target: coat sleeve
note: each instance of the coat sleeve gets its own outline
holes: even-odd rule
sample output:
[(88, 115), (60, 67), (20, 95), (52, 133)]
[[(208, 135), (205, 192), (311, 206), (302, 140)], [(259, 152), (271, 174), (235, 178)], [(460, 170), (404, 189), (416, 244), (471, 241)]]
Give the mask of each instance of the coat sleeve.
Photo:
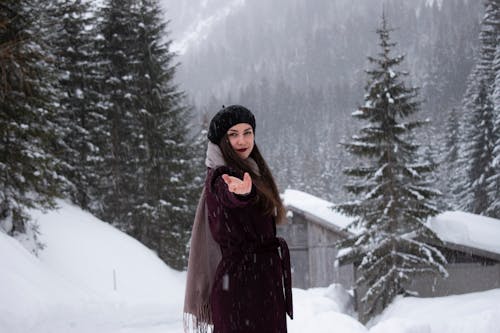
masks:
[(238, 208), (245, 207), (252, 204), (256, 195), (256, 190), (254, 185), (252, 183), (252, 188), (250, 193), (246, 195), (241, 195), (235, 194), (229, 191), (228, 187), (222, 177), (223, 174), (228, 174), (234, 176), (236, 176), (227, 168), (222, 167), (215, 170), (214, 171), (211, 177), (211, 182), (210, 191), (217, 201), (219, 203), (226, 207), (231, 208)]

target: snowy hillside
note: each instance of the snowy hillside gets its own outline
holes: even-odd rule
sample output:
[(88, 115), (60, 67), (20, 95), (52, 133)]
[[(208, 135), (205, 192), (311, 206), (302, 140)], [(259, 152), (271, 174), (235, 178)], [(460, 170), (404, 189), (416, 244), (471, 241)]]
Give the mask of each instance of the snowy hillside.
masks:
[(60, 210), (44, 213), (33, 210), (32, 215), (40, 224), (41, 240), (46, 246), (37, 258), (11, 238), (0, 232), (1, 270), (0, 283), (0, 333), (29, 332), (36, 328), (36, 332), (142, 332), (144, 323), (150, 326), (160, 322), (163, 330), (168, 329), (180, 331), (181, 324), (178, 319), (183, 299), (185, 273), (175, 271), (166, 266), (155, 254), (133, 239), (76, 207), (59, 201)]
[[(42, 242), (47, 246), (37, 258), (16, 240), (0, 232), (0, 300), (0, 332), (11, 333), (37, 332), (42, 333), (182, 333), (182, 308), (185, 278), (185, 273), (172, 270), (160, 261), (155, 254), (133, 239), (76, 207), (59, 200), (60, 209), (43, 214), (39, 211), (32, 211), (32, 216), (39, 222)], [(423, 332), (427, 333), (460, 332), (495, 333), (499, 332), (496, 320), (500, 315), (500, 289), (473, 294), (430, 299), (400, 298), (367, 328), (358, 322), (353, 316), (349, 294), (338, 285), (333, 285), (328, 288), (318, 288), (307, 290), (293, 289), (295, 319), (289, 322), (289, 333), (314, 332), (318, 333), (335, 332), (352, 333), (375, 332), (398, 333)]]

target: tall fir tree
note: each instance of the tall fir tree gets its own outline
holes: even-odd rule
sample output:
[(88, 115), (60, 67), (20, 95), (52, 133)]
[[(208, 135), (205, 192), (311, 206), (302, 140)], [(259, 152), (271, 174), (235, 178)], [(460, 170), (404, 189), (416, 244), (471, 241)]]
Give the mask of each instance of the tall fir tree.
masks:
[(493, 138), (495, 134), (493, 126), (493, 106), (490, 99), (485, 81), (480, 81), (479, 90), (471, 102), (470, 114), (468, 116), (469, 122), (469, 126), (467, 130), (466, 141), (468, 144), (464, 152), (464, 157), (468, 163), (466, 170), (466, 183), (463, 188), (465, 189), (461, 197), (463, 204), (462, 206), (464, 210), (477, 214), (486, 215), (491, 202), (488, 196), (488, 179), (494, 175), (494, 171), (492, 163), (493, 159)]
[(494, 157), (493, 164), (494, 174), (488, 181), (488, 190), (489, 198), (491, 203), (488, 209), (488, 215), (496, 218), (500, 218), (500, 8), (499, 10), (500, 5), (496, 2), (496, 15), (493, 24), (496, 30), (496, 44), (495, 55), (493, 60), (492, 69), (494, 77), (494, 86), (492, 90), (492, 95), (491, 99), (493, 104), (494, 122), (494, 132), (497, 134), (493, 152)]
[(170, 43), (161, 11), (157, 0), (130, 0), (126, 1), (110, 0), (103, 7), (104, 16), (101, 23), (102, 38), (99, 47), (102, 81), (100, 110), (107, 118), (101, 130), (105, 139), (96, 143), (102, 155), (100, 175), (102, 181), (96, 191), (102, 205), (97, 210), (98, 215), (134, 237), (153, 250), (169, 265), (178, 269), (184, 268), (187, 262), (187, 246), (190, 235), (191, 225), (201, 185), (199, 157), (195, 155), (196, 133), (189, 133), (190, 110), (185, 101), (185, 96), (174, 83), (176, 65), (172, 63), (175, 55), (169, 50)]
[(444, 151), (442, 151), (443, 160), (439, 167), (440, 169), (440, 174), (439, 178), (443, 179), (444, 185), (445, 197), (446, 207), (453, 209), (458, 209), (458, 201), (457, 197), (460, 193), (456, 191), (456, 185), (462, 177), (462, 175), (457, 165), (459, 160), (461, 139), (460, 138), (460, 121), (457, 108), (453, 108), (448, 112), (448, 116), (446, 124), (445, 139)]
[(92, 14), (89, 2), (78, 0), (53, 0), (45, 3), (45, 11), (48, 19), (49, 33), (48, 43), (54, 55), (59, 86), (59, 105), (58, 122), (64, 130), (60, 135), (61, 158), (64, 162), (61, 166), (63, 175), (67, 181), (65, 190), (72, 201), (85, 209), (89, 209), (92, 203), (92, 187), (96, 184), (95, 165), (95, 153), (99, 150), (93, 139), (98, 135), (94, 132), (103, 119), (96, 106), (98, 82), (95, 76), (96, 70), (96, 55), (94, 48), (96, 41), (96, 17)]
[(36, 226), (29, 223), (28, 208), (40, 207), (45, 208), (54, 207), (54, 198), (58, 193), (60, 185), (60, 176), (55, 172), (58, 161), (54, 155), (53, 147), (57, 131), (57, 126), (54, 120), (57, 105), (52, 90), (54, 80), (50, 73), (53, 69), (50, 54), (42, 43), (37, 18), (41, 14), (34, 1), (3, 1), (0, 5), (0, 72), (1, 78), (0, 95), (0, 222), (3, 230), (10, 234), (29, 233), (36, 239)]
[(403, 120), (407, 118), (414, 119), (415, 113), (419, 111), (418, 90), (405, 84), (403, 78), (409, 74), (395, 69), (404, 60), (404, 56), (393, 57), (390, 53), (396, 44), (390, 41), (390, 31), (384, 14), (378, 31), (380, 50), (377, 57), (367, 57), (374, 67), (366, 72), (369, 77), (363, 106), (353, 113), (353, 117), (367, 122), (360, 130), (360, 134), (353, 137), (351, 142), (343, 143), (348, 152), (360, 159), (356, 166), (346, 169), (345, 173), (352, 178), (344, 187), (355, 196), (355, 200), (335, 206), (338, 211), (355, 218), (352, 227), (359, 231), (340, 245), (350, 250), (340, 261), (352, 261), (357, 264), (358, 276), (356, 283), (357, 292), (361, 293), (364, 306), (359, 316), (363, 322), (383, 309), (399, 294), (407, 295), (416, 293), (411, 288), (412, 277), (422, 274), (447, 274), (444, 264), (446, 260), (434, 244), (439, 244), (437, 237), (426, 225), (427, 218), (438, 213), (434, 199), (441, 194), (432, 188), (428, 176), (435, 166), (430, 163), (418, 163), (417, 146), (408, 140), (414, 130), (426, 123), (416, 120)]
[(465, 139), (463, 156), (460, 167), (466, 170), (466, 178), (458, 186), (462, 188), (461, 199), (461, 208), (472, 213), (496, 217), (494, 206), (499, 193), (498, 184), (498, 177), (495, 170), (495, 143), (499, 141), (500, 132), (494, 129), (495, 119), (495, 111), (494, 98), (496, 73), (494, 68), (496, 50), (500, 41), (500, 4), (495, 0), (487, 0), (485, 4), (485, 13), (483, 18), (479, 35), (480, 47), (477, 62), (468, 80), (468, 84), (463, 103), (466, 127), (464, 135)]
[(99, 129), (101, 137), (97, 143), (99, 150), (100, 158), (97, 167), (99, 182), (96, 187), (96, 194), (98, 198), (99, 206), (94, 207), (94, 212), (101, 218), (113, 224), (125, 232), (130, 232), (132, 227), (130, 221), (134, 205), (134, 196), (138, 191), (140, 179), (135, 175), (138, 165), (138, 157), (134, 148), (139, 144), (140, 126), (137, 115), (137, 97), (140, 93), (136, 84), (138, 80), (139, 48), (139, 33), (138, 0), (107, 0), (101, 10), (101, 18), (99, 28), (101, 38), (97, 44), (99, 56), (98, 61), (101, 70), (98, 74), (101, 80), (98, 105), (99, 111), (105, 119)]
[(177, 269), (183, 269), (187, 261), (187, 247), (201, 182), (194, 180), (202, 171), (198, 153), (195, 149), (197, 141), (194, 133), (189, 133), (188, 126), (191, 119), (190, 108), (186, 105), (184, 93), (180, 92), (174, 82), (176, 65), (172, 63), (174, 55), (169, 49), (171, 42), (166, 40), (167, 32), (162, 13), (157, 0), (141, 0), (139, 11), (140, 22), (139, 26), (138, 71), (136, 84), (140, 93), (137, 97), (136, 115), (140, 121), (141, 132), (137, 148), (138, 164), (138, 174), (141, 179), (132, 216), (133, 233), (135, 237), (156, 251), (161, 258)]
[[(488, 187), (491, 203), (489, 210), (489, 214), (500, 219), (500, 134), (499, 134), (495, 143), (493, 152), (494, 156), (493, 169), (494, 167), (494, 175), (491, 180), (489, 189)], [(494, 108), (494, 115), (495, 119), (494, 128), (495, 133), (500, 133), (500, 42), (497, 44), (493, 67), (495, 74), (495, 81), (492, 99)]]

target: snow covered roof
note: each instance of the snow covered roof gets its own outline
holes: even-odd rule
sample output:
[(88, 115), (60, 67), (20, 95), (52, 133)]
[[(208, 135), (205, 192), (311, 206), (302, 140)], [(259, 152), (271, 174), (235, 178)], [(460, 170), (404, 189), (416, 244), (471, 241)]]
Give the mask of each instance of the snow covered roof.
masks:
[(307, 215), (317, 217), (329, 224), (336, 230), (343, 229), (354, 220), (354, 219), (337, 212), (332, 209), (333, 203), (319, 198), (310, 194), (298, 190), (286, 189), (282, 196), (285, 206), (294, 208)]
[(429, 226), (444, 242), (461, 245), (500, 255), (500, 220), (474, 214), (458, 211), (445, 211), (429, 220)]
[[(500, 220), (459, 211), (446, 211), (428, 220), (429, 226), (447, 246), (461, 250), (465, 247), (473, 249), (479, 250), (481, 255), (497, 259), (500, 254)], [(330, 224), (336, 229), (344, 229), (353, 219), (332, 210), (333, 203), (319, 198), (307, 193), (296, 190), (287, 189), (283, 195), (284, 204), (288, 207), (292, 207), (308, 216), (316, 217)]]

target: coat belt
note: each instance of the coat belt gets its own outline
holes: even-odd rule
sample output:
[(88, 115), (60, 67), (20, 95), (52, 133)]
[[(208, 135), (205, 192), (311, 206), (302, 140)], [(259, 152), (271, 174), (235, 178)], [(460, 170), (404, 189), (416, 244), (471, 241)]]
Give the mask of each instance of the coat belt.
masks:
[(284, 286), (284, 296), (286, 311), (289, 316), (293, 319), (292, 288), (290, 257), (289, 249), (285, 240), (279, 236), (261, 241), (247, 244), (243, 247), (235, 247), (225, 248), (222, 252), (222, 257), (230, 260), (234, 264), (229, 270), (235, 267), (237, 263), (243, 260), (253, 254), (260, 253), (278, 251), (281, 260), (283, 282)]

